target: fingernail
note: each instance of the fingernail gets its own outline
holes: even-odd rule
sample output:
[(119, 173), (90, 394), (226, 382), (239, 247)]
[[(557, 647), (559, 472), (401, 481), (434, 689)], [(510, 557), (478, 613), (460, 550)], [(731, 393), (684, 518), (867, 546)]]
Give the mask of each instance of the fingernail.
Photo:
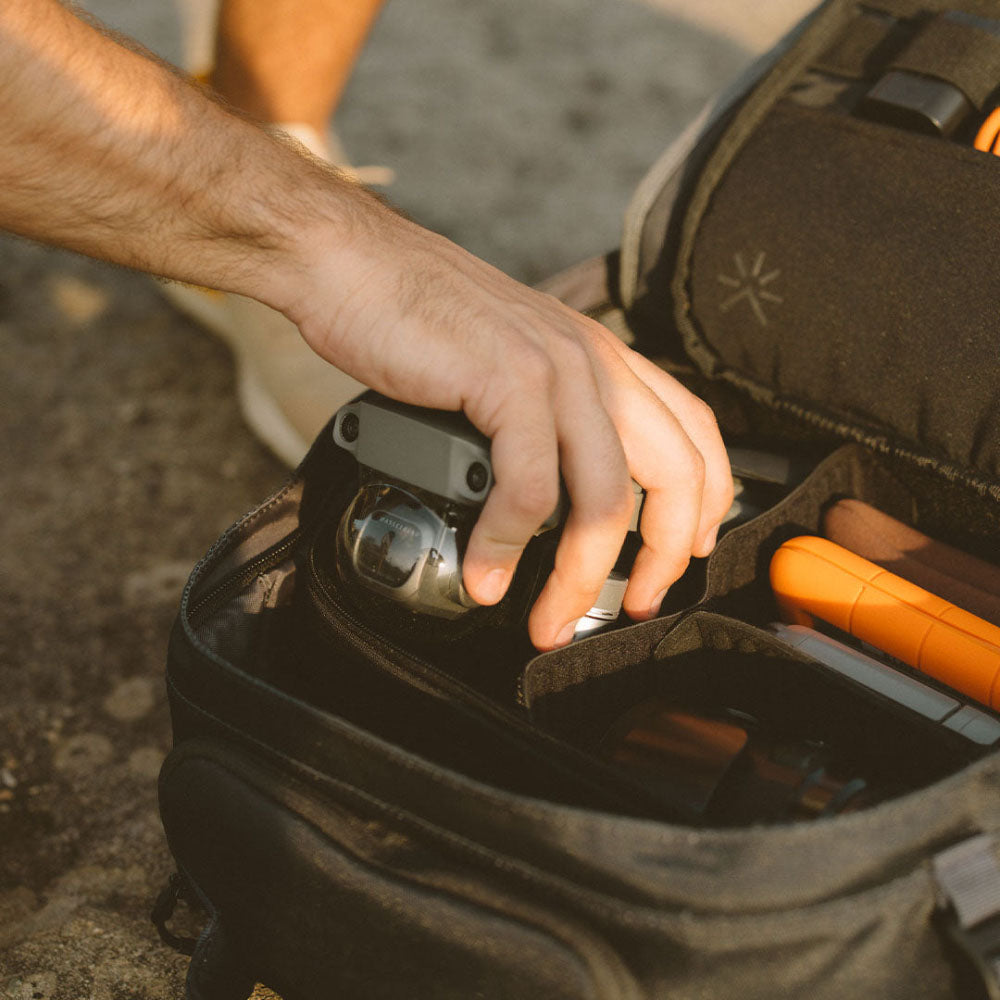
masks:
[(649, 610), (649, 617), (651, 618), (657, 616), (660, 610), (660, 608), (669, 588), (664, 588), (654, 600)]
[(555, 647), (561, 647), (567, 645), (572, 639), (575, 633), (577, 626), (577, 620), (575, 619), (565, 626), (559, 633), (555, 641)]
[(485, 576), (479, 588), (480, 604), (493, 605), (500, 601), (507, 589), (512, 575), (507, 569), (494, 569)]

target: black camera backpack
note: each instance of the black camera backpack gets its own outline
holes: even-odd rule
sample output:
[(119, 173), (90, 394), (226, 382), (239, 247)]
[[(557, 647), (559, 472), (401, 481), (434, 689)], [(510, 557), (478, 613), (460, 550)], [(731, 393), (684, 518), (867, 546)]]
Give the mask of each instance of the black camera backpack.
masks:
[[(173, 891), (197, 897), (210, 916), (191, 957), (189, 1000), (242, 1000), (259, 980), (288, 1000), (648, 998), (926, 998), (1000, 997), (1000, 756), (968, 753), (928, 724), (779, 643), (765, 626), (777, 616), (767, 579), (768, 560), (783, 540), (816, 530), (830, 500), (854, 496), (995, 563), (1000, 552), (1000, 159), (972, 148), (969, 128), (991, 111), (1000, 81), (1000, 4), (967, 0), (829, 0), (667, 153), (634, 196), (620, 253), (562, 276), (548, 287), (602, 320), (712, 401), (725, 435), (828, 453), (782, 502), (735, 529), (672, 592), (659, 619), (612, 629), (547, 655), (532, 655), (521, 627), (493, 624), (451, 639), (390, 629), (365, 616), (330, 567), (328, 535), (358, 485), (353, 459), (324, 431), (290, 483), (225, 533), (192, 573), (171, 640), (167, 670), (175, 743), (161, 773), (162, 820), (180, 874)], [(806, 822), (707, 827), (665, 806), (595, 749), (611, 720), (644, 697), (695, 683), (751, 703), (762, 719), (848, 744), (873, 767), (902, 770), (912, 779), (896, 796), (857, 812)], [(945, 83), (946, 112), (905, 88), (912, 80)], [(903, 94), (877, 89), (890, 73)], [(167, 921), (169, 893), (156, 916)]]

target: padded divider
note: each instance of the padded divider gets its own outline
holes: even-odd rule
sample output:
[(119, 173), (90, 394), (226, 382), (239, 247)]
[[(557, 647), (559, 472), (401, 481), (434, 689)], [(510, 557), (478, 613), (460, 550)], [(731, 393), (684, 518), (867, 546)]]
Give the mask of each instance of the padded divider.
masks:
[[(765, 623), (775, 617), (767, 582), (767, 568), (771, 555), (784, 540), (805, 533), (817, 532), (824, 508), (831, 500), (849, 496), (866, 500), (904, 521), (915, 521), (914, 495), (887, 471), (875, 457), (857, 446), (847, 445), (828, 457), (783, 501), (759, 517), (725, 534), (703, 568), (695, 567), (695, 574), (706, 574), (700, 593), (689, 592), (686, 610), (710, 602), (723, 605), (728, 613)], [(673, 614), (596, 636), (564, 649), (540, 655), (526, 665), (521, 682), (522, 699), (534, 716), (541, 699), (602, 676), (619, 672), (620, 665), (638, 664), (648, 659), (684, 613), (677, 609)]]
[(799, 534), (820, 534), (824, 510), (841, 498), (859, 499), (908, 524), (914, 525), (926, 534), (1000, 565), (1000, 507), (990, 493), (985, 495), (959, 483), (948, 481), (932, 467), (915, 468), (902, 461), (875, 456), (856, 445), (847, 445), (836, 451), (818, 466), (806, 480), (773, 509), (724, 536), (708, 560), (704, 605), (761, 625), (773, 620), (777, 613), (768, 584), (770, 559), (781, 544)]
[[(782, 503), (725, 536), (709, 559), (705, 592), (694, 613), (658, 619), (538, 657), (527, 666), (522, 679), (522, 696), (534, 723), (576, 746), (593, 749), (616, 717), (648, 697), (665, 693), (707, 696), (712, 676), (723, 677), (739, 695), (735, 706), (755, 714), (772, 712), (809, 719), (815, 738), (832, 738), (876, 754), (878, 740), (869, 735), (876, 730), (892, 735), (892, 749), (884, 751), (886, 770), (902, 788), (934, 781), (967, 762), (978, 750), (939, 732), (939, 728), (785, 647), (762, 627), (778, 617), (768, 582), (769, 559), (784, 541), (799, 534), (818, 534), (828, 505), (847, 497), (863, 500), (899, 519), (926, 529), (940, 507), (954, 509), (956, 485), (947, 483), (932, 468), (916, 471), (903, 463), (894, 464), (906, 474), (906, 482), (889, 470), (892, 464), (850, 444), (832, 454)], [(996, 549), (995, 502), (966, 488), (959, 491), (974, 519), (941, 535), (981, 556)], [(695, 665), (680, 684), (678, 672), (664, 672), (663, 661)], [(766, 685), (732, 683), (740, 678), (768, 677)], [(743, 662), (753, 670), (744, 675), (731, 665)], [(769, 688), (775, 693), (761, 701), (758, 695)], [(710, 671), (700, 681), (699, 664)], [(731, 666), (720, 667), (720, 654)]]
[(913, 523), (918, 515), (915, 496), (888, 471), (883, 463), (860, 447), (849, 445), (839, 449), (821, 463), (812, 474), (781, 502), (757, 518), (735, 529), (723, 537), (708, 560), (706, 589), (703, 601), (714, 609), (721, 609), (734, 617), (765, 624), (776, 616), (768, 582), (770, 559), (783, 542), (798, 535), (819, 533), (824, 510), (831, 502), (848, 497), (862, 500), (905, 522)]
[[(868, 786), (872, 802), (892, 797), (944, 778), (982, 754), (982, 749), (970, 746), (948, 730), (877, 695), (781, 643), (774, 635), (743, 622), (705, 612), (696, 612), (681, 621), (645, 660), (619, 658), (612, 669), (554, 692), (528, 692), (532, 718), (548, 730), (605, 760), (619, 744), (628, 711), (647, 704), (675, 706), (681, 711), (747, 725), (751, 740), (765, 740), (774, 745), (829, 748), (843, 774), (855, 775)], [(650, 780), (659, 787), (666, 807), (697, 822), (698, 802), (683, 778), (700, 781), (705, 758), (691, 757), (671, 781), (660, 781), (655, 771)], [(666, 734), (658, 737), (652, 734), (640, 737), (641, 745), (683, 758), (684, 750)], [(729, 789), (733, 795), (743, 795), (739, 781)], [(633, 781), (638, 777), (633, 768), (624, 768)]]

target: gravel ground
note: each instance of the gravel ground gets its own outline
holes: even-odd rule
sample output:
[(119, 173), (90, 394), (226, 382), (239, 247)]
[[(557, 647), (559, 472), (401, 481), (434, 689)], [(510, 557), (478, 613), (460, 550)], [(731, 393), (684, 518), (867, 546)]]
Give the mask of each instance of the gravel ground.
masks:
[[(186, 960), (161, 945), (147, 918), (152, 898), (172, 869), (156, 815), (155, 778), (170, 741), (162, 673), (167, 633), (186, 573), (217, 534), (280, 481), (285, 471), (247, 433), (237, 411), (230, 359), (225, 349), (171, 309), (149, 278), (10, 238), (0, 238), (0, 344), (5, 360), (0, 410), (0, 493), (7, 501), (0, 532), (0, 1000), (164, 1000), (182, 997)], [(800, 0), (757, 3), (750, 24), (743, 1), (520, 0), (478, 5), (454, 0), (388, 4), (345, 99), (337, 126), (357, 161), (390, 164), (399, 176), (389, 195), (409, 214), (527, 281), (614, 245), (629, 192), (666, 143), (711, 95), (804, 6)], [(92, 0), (87, 7), (175, 60), (181, 51), (170, 5), (149, 0)]]

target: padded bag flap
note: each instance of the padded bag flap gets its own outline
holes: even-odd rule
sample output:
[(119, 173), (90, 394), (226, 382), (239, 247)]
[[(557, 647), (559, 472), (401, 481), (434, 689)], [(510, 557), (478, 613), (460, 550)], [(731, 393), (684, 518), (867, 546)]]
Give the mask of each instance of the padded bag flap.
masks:
[(956, 467), (974, 466), (995, 480), (1000, 473), (1000, 367), (997, 363), (1000, 231), (1000, 161), (971, 149), (817, 109), (782, 103), (747, 142), (716, 191), (693, 245), (690, 280), (686, 288), (690, 310), (687, 351), (706, 372), (740, 383), (768, 402), (780, 402), (823, 417), (843, 433), (883, 438)]
[[(1000, 4), (886, 0), (861, 8), (841, 0), (830, 0), (785, 41), (782, 55), (753, 88), (729, 101), (687, 159), (699, 168), (662, 186), (660, 201), (647, 197), (630, 223), (637, 252), (623, 253), (623, 287), (644, 348), (656, 323), (661, 351), (679, 334), (684, 352), (704, 374), (734, 385), (769, 407), (870, 447), (934, 465), (957, 480), (994, 493), (1000, 481), (1000, 366), (996, 365), (1000, 283), (996, 263), (1000, 240), (1000, 159), (973, 149), (967, 135), (948, 140), (863, 119), (856, 114), (861, 96), (885, 72), (917, 66), (965, 90), (974, 104), (983, 101), (982, 67), (999, 53), (1000, 38), (963, 15), (1000, 19)], [(954, 35), (967, 40), (966, 51), (988, 55), (964, 58), (946, 41)], [(816, 67), (828, 73), (831, 62), (849, 64), (847, 72), (817, 81)]]

